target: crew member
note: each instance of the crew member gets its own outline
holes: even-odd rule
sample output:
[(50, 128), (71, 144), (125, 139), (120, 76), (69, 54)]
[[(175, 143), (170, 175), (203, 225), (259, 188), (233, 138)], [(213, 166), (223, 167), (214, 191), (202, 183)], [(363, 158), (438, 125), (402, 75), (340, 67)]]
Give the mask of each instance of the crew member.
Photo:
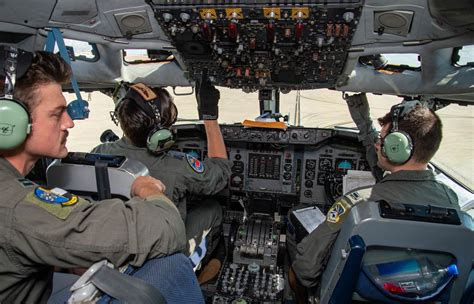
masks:
[[(140, 267), (149, 259), (161, 257), (185, 250), (186, 242), (184, 224), (175, 205), (163, 195), (165, 187), (160, 181), (150, 176), (137, 178), (131, 188), (132, 199), (126, 202), (116, 199), (105, 200), (100, 202), (89, 201), (61, 189), (42, 187), (25, 178), (40, 157), (63, 158), (69, 153), (66, 147), (68, 131), (74, 124), (67, 112), (66, 101), (62, 93), (61, 85), (67, 82), (71, 75), (70, 66), (57, 55), (45, 52), (27, 53), (17, 55), (16, 50), (8, 49), (1, 54), (7, 68), (18, 66), (16, 83), (13, 88), (15, 76), (7, 69), (1, 79), (5, 79), (5, 96), (0, 99), (0, 122), (2, 139), (0, 143), (0, 221), (2, 228), (0, 235), (0, 303), (46, 303), (51, 293), (53, 270), (54, 266), (65, 268), (87, 267), (105, 258), (118, 267), (127, 264)], [(190, 264), (175, 265), (185, 272), (193, 276)]]
[[(332, 247), (344, 220), (352, 206), (365, 200), (376, 201), (383, 200), (393, 203), (428, 204), (451, 208), (459, 208), (457, 196), (454, 191), (442, 183), (436, 180), (434, 173), (427, 167), (429, 162), (439, 148), (442, 137), (442, 123), (437, 114), (417, 101), (409, 101), (393, 106), (390, 112), (377, 120), (381, 127), (380, 135), (376, 132), (369, 114), (370, 110), (365, 94), (350, 96), (347, 101), (352, 118), (359, 128), (361, 139), (367, 147), (367, 160), (374, 159), (370, 163), (378, 168), (372, 169), (376, 176), (380, 169), (388, 173), (374, 186), (352, 192), (338, 199), (329, 210), (325, 221), (298, 243), (296, 243), (297, 236), (289, 232), (287, 243), (292, 264), (289, 275), (296, 278), (293, 282), (294, 289), (301, 291), (301, 286), (314, 288), (319, 285), (320, 278), (329, 257)], [(304, 302), (304, 295), (299, 301)], [(295, 225), (290, 222), (290, 227)]]
[[(207, 139), (207, 157), (202, 161), (189, 154), (168, 150), (173, 144), (173, 134), (169, 129), (177, 119), (177, 109), (168, 91), (163, 88), (156, 88), (152, 89), (141, 83), (130, 85), (124, 96), (118, 99), (114, 115), (124, 132), (124, 136), (116, 142), (104, 143), (94, 148), (93, 153), (124, 155), (129, 158), (139, 160), (147, 166), (152, 176), (159, 179), (166, 185), (167, 189), (165, 193), (177, 206), (185, 223), (188, 242), (188, 254), (192, 254), (205, 238), (207, 244), (206, 248), (209, 257), (217, 245), (222, 219), (222, 211), (220, 205), (216, 201), (209, 199), (199, 201), (188, 199), (190, 195), (212, 195), (218, 193), (227, 185), (231, 172), (232, 162), (228, 160), (227, 153), (217, 120), (218, 116), (218, 103), (220, 96), (219, 91), (212, 86), (208, 79), (197, 83), (196, 90), (199, 118), (204, 121)], [(218, 259), (212, 259), (208, 264), (209, 275), (200, 276), (201, 283), (217, 274), (222, 262)]]

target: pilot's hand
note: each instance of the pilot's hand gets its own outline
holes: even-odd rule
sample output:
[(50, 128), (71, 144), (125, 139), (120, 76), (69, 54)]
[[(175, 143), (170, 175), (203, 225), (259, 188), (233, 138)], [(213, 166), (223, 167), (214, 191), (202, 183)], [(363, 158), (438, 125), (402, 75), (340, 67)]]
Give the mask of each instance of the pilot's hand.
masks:
[(146, 198), (153, 195), (159, 195), (164, 193), (166, 189), (165, 185), (161, 181), (150, 176), (140, 176), (135, 179), (132, 185), (131, 189), (131, 193), (132, 197), (137, 196), (141, 198)]
[(357, 126), (361, 134), (367, 134), (371, 131), (372, 121), (370, 114), (370, 108), (365, 93), (356, 94), (351, 96), (346, 96), (345, 99), (348, 105), (351, 117)]
[(202, 79), (196, 82), (196, 97), (198, 105), (198, 112), (200, 120), (217, 120), (218, 116), (218, 104), (220, 97), (220, 93), (211, 83), (207, 77), (206, 73), (203, 73)]

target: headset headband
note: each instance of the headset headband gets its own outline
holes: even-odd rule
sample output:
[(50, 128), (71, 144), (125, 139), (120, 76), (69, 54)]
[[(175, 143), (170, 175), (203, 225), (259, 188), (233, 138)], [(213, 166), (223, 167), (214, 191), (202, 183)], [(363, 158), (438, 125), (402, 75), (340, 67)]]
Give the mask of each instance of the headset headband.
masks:
[(421, 102), (418, 100), (413, 100), (409, 101), (406, 101), (392, 107), (391, 111), (392, 115), (392, 132), (394, 132), (398, 131), (399, 120), (401, 119), (408, 114), (416, 107), (419, 105), (422, 106)]
[(156, 124), (159, 126), (161, 125), (161, 103), (156, 104), (158, 98), (155, 92), (149, 87), (142, 83), (136, 83), (138, 84), (131, 85), (127, 93), (123, 98), (123, 100), (128, 99), (133, 99), (136, 103), (150, 118), (154, 119)]

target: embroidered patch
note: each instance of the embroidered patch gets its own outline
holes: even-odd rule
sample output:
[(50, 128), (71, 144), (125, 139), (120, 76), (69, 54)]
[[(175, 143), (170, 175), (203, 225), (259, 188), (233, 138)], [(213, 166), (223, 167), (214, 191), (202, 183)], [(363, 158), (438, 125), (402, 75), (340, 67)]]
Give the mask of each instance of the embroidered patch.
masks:
[(190, 155), (186, 155), (186, 158), (188, 163), (193, 170), (194, 171), (197, 173), (202, 174), (204, 171), (204, 163)]
[(331, 223), (338, 223), (342, 215), (345, 213), (346, 209), (341, 202), (336, 202), (331, 208), (327, 214), (326, 220)]
[[(26, 202), (31, 203), (45, 210), (56, 217), (63, 220), (67, 219), (73, 210), (78, 207), (86, 204), (90, 204), (89, 202), (75, 195), (69, 193), (61, 189), (56, 188), (51, 190), (44, 188), (38, 187), (34, 190), (27, 194), (24, 200)], [(61, 194), (61, 190), (62, 190), (63, 194)]]
[(49, 189), (41, 187), (37, 187), (34, 191), (34, 195), (43, 202), (53, 204), (58, 204), (62, 206), (70, 206), (75, 205), (78, 201), (78, 197), (62, 189), (58, 188)]
[(26, 187), (33, 186), (36, 184), (28, 179), (24, 178), (19, 178), (21, 179), (17, 179), (17, 182), (21, 184), (22, 186), (26, 188)]

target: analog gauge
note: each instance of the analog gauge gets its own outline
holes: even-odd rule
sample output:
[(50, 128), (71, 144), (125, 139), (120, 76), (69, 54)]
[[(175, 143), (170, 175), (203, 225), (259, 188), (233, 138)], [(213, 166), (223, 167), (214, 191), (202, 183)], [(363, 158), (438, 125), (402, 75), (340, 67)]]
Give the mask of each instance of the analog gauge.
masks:
[(332, 170), (332, 159), (326, 158), (320, 158), (319, 161), (319, 170), (323, 171), (327, 171)]

